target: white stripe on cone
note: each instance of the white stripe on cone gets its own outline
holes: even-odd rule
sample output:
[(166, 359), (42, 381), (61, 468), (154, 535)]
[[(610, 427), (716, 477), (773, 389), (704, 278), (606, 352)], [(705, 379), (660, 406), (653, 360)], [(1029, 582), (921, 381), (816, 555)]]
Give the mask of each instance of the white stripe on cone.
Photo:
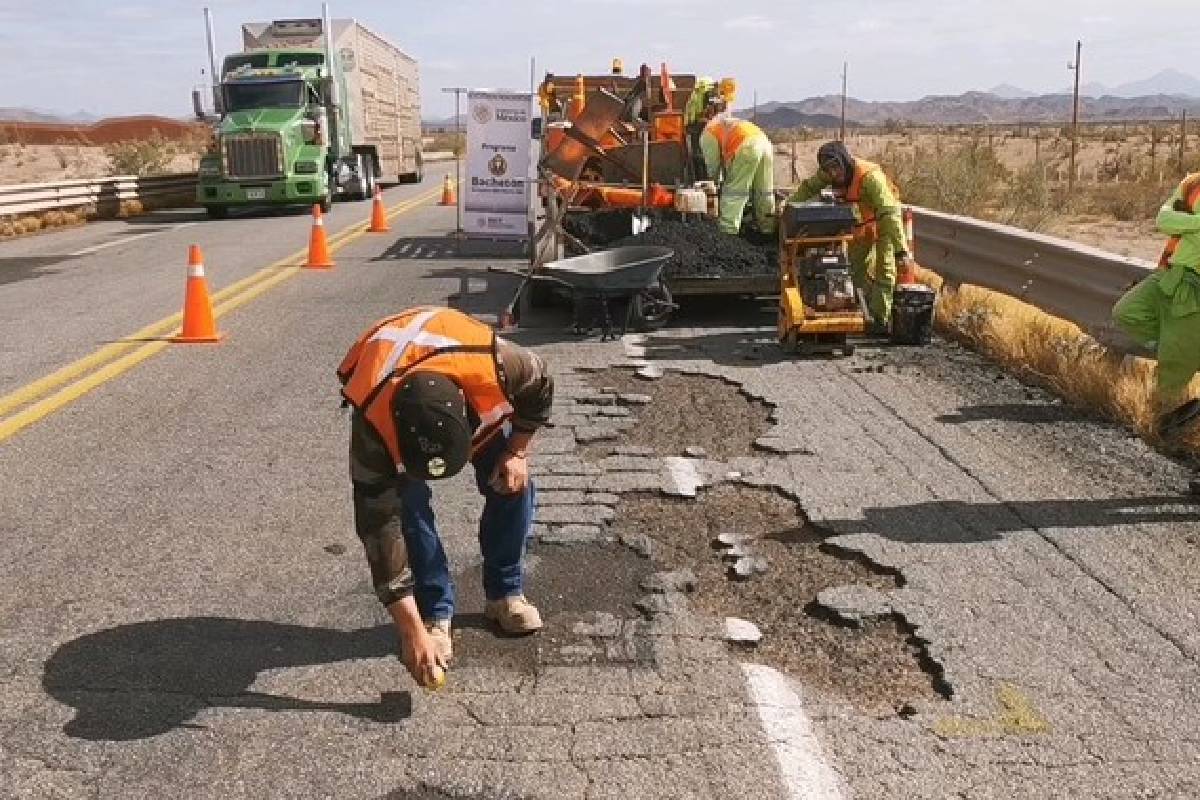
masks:
[(188, 277), (204, 277), (204, 264), (197, 264), (195, 265), (188, 265)]

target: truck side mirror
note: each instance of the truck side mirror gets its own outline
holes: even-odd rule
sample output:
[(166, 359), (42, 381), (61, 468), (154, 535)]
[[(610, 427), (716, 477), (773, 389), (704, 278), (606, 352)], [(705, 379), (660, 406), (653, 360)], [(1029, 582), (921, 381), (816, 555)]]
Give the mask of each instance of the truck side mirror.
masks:
[(192, 100), (194, 115), (197, 120), (204, 121), (207, 117), (206, 112), (203, 106), (201, 89), (195, 88), (192, 91)]

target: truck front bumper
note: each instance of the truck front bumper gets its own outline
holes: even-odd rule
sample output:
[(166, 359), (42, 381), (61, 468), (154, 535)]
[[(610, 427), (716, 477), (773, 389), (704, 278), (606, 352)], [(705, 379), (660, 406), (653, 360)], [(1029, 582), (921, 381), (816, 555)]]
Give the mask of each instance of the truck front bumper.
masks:
[(201, 205), (237, 206), (307, 204), (319, 202), (326, 194), (327, 188), (319, 175), (290, 177), (282, 179), (233, 181), (221, 179), (201, 179), (197, 187), (197, 202)]

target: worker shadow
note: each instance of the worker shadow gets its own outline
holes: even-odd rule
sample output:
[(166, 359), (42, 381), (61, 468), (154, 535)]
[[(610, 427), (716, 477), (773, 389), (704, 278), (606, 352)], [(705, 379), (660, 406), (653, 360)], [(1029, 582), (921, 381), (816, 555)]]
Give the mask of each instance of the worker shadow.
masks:
[(68, 736), (88, 740), (127, 741), (154, 737), (180, 727), (197, 727), (191, 720), (207, 709), (236, 708), (291, 712), (335, 712), (383, 723), (402, 721), (411, 715), (411, 695), (407, 692), (385, 693), (378, 702), (336, 702), (304, 699), (249, 690), (263, 671), (389, 656), (395, 654), (395, 640), (389, 625), (345, 631), (254, 620), (213, 617), (185, 617), (128, 624), (88, 634), (61, 645), (44, 664), (42, 686), (57, 701), (75, 709), (75, 716), (62, 728)]
[(508, 258), (520, 258), (527, 255), (524, 243), (499, 240), (470, 239), (449, 235), (445, 236), (411, 236), (398, 238), (381, 254), (369, 260), (373, 262), (382, 262), (400, 260), (447, 260), (451, 261)]
[(1086, 422), (1094, 419), (1078, 410), (1062, 404), (1012, 403), (1008, 404), (984, 404), (960, 407), (956, 413), (935, 416), (936, 421), (949, 424), (958, 424), (987, 421), (999, 421), (1032, 424), (1049, 424), (1069, 422)]
[(468, 314), (482, 318), (498, 315), (513, 297), (521, 280), (515, 276), (502, 273), (494, 273), (471, 267), (446, 267), (427, 270), (422, 276), (423, 279), (442, 281), (457, 281), (457, 288), (446, 295), (446, 305)]
[(866, 507), (859, 518), (821, 520), (820, 527), (829, 535), (872, 533), (893, 541), (912, 544), (969, 544), (1002, 539), (1007, 534), (1037, 530), (1100, 528), (1151, 524), (1171, 527), (1200, 522), (1200, 498), (1164, 495), (1121, 498), (1041, 500), (975, 503), (957, 500), (943, 500), (896, 506)]

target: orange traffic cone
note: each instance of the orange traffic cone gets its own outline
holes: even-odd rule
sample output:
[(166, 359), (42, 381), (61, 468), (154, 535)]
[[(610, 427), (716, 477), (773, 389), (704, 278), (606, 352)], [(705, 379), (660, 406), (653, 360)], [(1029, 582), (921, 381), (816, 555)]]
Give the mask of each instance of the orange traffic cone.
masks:
[(374, 196), (371, 220), (367, 231), (381, 233), (390, 231), (387, 221), (386, 213), (383, 205), (380, 187), (376, 186)]
[(313, 225), (311, 230), (308, 257), (304, 267), (311, 269), (332, 269), (336, 264), (332, 259), (329, 249), (320, 204), (313, 204)]
[(445, 206), (452, 205), (457, 205), (457, 200), (455, 188), (448, 175), (444, 179), (442, 196), (439, 204)]
[(181, 343), (210, 343), (219, 341), (224, 336), (216, 330), (212, 306), (206, 282), (201, 251), (199, 245), (190, 245), (189, 250), (182, 329), (179, 335), (172, 337), (171, 341)]

